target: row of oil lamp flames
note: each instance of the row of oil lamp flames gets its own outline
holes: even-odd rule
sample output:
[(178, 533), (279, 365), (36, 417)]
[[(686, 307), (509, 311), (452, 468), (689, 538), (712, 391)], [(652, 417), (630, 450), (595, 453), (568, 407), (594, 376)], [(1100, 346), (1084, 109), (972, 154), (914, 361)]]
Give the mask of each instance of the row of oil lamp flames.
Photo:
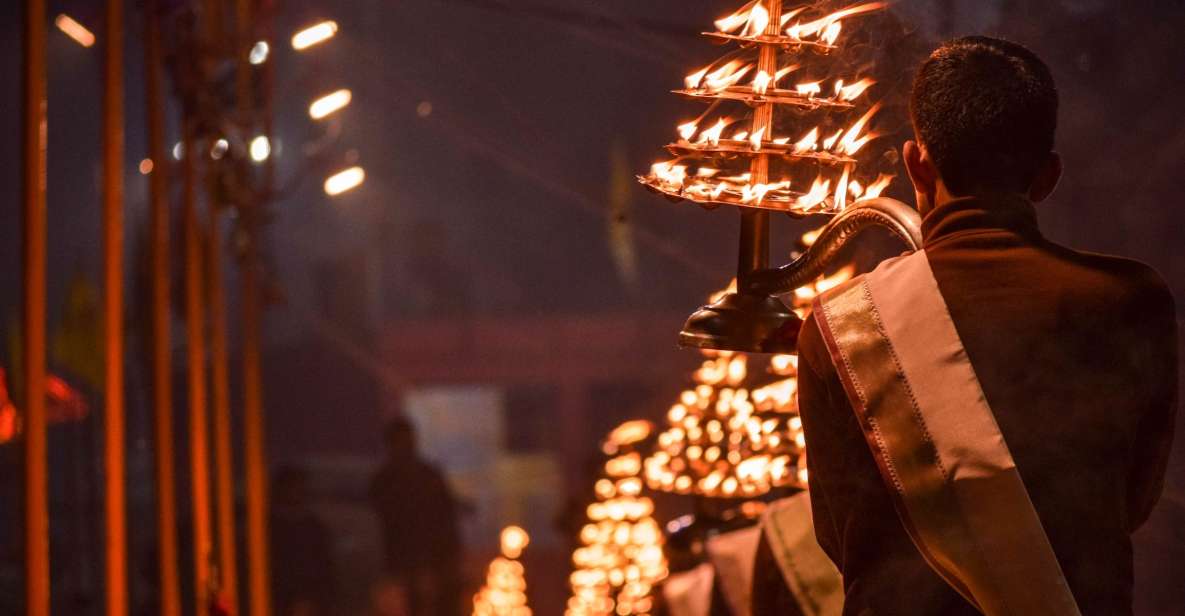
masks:
[(827, 105), (847, 107), (876, 83), (873, 79), (864, 78), (852, 83), (847, 83), (842, 79), (837, 79), (833, 85), (833, 94), (826, 98), (818, 98), (824, 90), (823, 81), (810, 81), (797, 84), (793, 90), (780, 90), (776, 84), (788, 74), (800, 68), (798, 63), (781, 68), (772, 76), (764, 70), (758, 70), (749, 86), (745, 87), (736, 85), (755, 67), (755, 63), (734, 59), (717, 67), (715, 63), (685, 77), (686, 89), (678, 92), (694, 96), (713, 95), (728, 92), (754, 95), (754, 102), (771, 91), (796, 95), (808, 106), (815, 107)]
[(879, 104), (874, 106), (847, 129), (839, 128), (832, 136), (821, 139), (820, 128), (816, 126), (791, 146), (791, 137), (767, 138), (764, 128), (751, 133), (743, 130), (737, 133), (730, 139), (723, 138), (724, 130), (738, 121), (730, 118), (721, 118), (709, 128), (701, 130), (698, 120), (679, 125), (677, 129), (681, 140), (669, 147), (676, 148), (690, 146), (700, 146), (694, 149), (710, 152), (722, 145), (743, 146), (756, 153), (772, 147), (776, 153), (794, 157), (827, 159), (844, 162), (854, 162), (848, 157), (853, 156), (879, 134), (865, 131), (871, 119), (882, 108)]
[(807, 192), (796, 192), (791, 189), (791, 179), (767, 183), (753, 182), (751, 173), (747, 172), (724, 177), (718, 168), (700, 166), (691, 174), (688, 165), (677, 159), (653, 164), (647, 183), (662, 191), (703, 203), (716, 203), (728, 199), (742, 205), (765, 207), (769, 206), (806, 213), (833, 213), (843, 211), (848, 204), (857, 200), (879, 197), (892, 181), (894, 176), (882, 173), (866, 187), (852, 176), (851, 165), (845, 165), (832, 191), (832, 180), (820, 172)]
[(754, 42), (769, 42), (781, 44), (812, 44), (828, 47), (834, 46), (842, 29), (842, 19), (879, 10), (887, 6), (887, 2), (872, 2), (853, 5), (819, 18), (805, 22), (798, 18), (809, 6), (802, 6), (783, 12), (779, 19), (779, 38), (771, 39), (767, 36), (771, 18), (769, 11), (762, 0), (753, 0), (733, 14), (715, 21), (716, 33)]

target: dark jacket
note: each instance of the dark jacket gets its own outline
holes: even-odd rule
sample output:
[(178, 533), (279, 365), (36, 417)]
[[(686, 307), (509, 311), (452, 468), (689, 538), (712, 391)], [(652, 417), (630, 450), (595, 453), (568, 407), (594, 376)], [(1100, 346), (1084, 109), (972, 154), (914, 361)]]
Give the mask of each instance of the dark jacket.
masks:
[[(1133, 578), (1130, 534), (1146, 520), (1159, 497), (1172, 438), (1177, 396), (1177, 333), (1173, 298), (1161, 278), (1148, 266), (1126, 259), (1073, 251), (1045, 240), (1039, 232), (1033, 206), (1025, 201), (960, 199), (933, 210), (922, 223), (926, 254), (955, 325), (1082, 613), (1112, 616), (1131, 613)], [(845, 614), (957, 615), (978, 613), (928, 567), (904, 531), (842, 387), (813, 318), (808, 318), (801, 337), (800, 406), (809, 449), (810, 486), (818, 540), (844, 574), (847, 597)]]

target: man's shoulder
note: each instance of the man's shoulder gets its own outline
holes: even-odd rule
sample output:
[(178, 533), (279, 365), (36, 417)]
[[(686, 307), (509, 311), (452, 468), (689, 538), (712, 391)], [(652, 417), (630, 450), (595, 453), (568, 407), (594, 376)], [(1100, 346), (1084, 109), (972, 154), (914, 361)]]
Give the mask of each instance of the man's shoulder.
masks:
[(1175, 302), (1170, 289), (1165, 280), (1155, 268), (1136, 259), (1101, 253), (1075, 250), (1051, 243), (1049, 248), (1055, 256), (1081, 273), (1080, 279), (1089, 282), (1080, 286), (1077, 292), (1099, 296), (1119, 309), (1175, 313)]

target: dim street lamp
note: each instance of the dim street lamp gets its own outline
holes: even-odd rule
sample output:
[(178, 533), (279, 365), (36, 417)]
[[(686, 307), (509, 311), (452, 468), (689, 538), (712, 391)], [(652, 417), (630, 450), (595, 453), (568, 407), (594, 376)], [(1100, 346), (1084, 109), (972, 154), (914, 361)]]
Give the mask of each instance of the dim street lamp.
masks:
[(55, 26), (61, 31), (82, 46), (88, 48), (94, 45), (95, 41), (95, 36), (90, 30), (69, 16), (64, 14), (59, 14), (55, 20)]
[(340, 89), (331, 93), (318, 98), (311, 103), (309, 107), (309, 113), (310, 117), (316, 120), (322, 119), (348, 106), (352, 98), (352, 94), (350, 90), (346, 89)]
[(257, 41), (249, 52), (248, 57), (249, 63), (253, 65), (260, 65), (266, 61), (270, 52), (270, 44), (266, 41)]
[(252, 160), (258, 164), (264, 161), (271, 155), (271, 147), (269, 138), (264, 135), (260, 135), (253, 138), (249, 145), (249, 153)]
[(362, 184), (365, 178), (365, 172), (360, 166), (355, 166), (339, 172), (327, 178), (324, 184), (325, 193), (331, 196), (336, 196), (353, 189)]
[(334, 36), (338, 29), (337, 23), (333, 21), (324, 21), (308, 27), (296, 33), (292, 38), (292, 45), (295, 50), (301, 51), (325, 41)]

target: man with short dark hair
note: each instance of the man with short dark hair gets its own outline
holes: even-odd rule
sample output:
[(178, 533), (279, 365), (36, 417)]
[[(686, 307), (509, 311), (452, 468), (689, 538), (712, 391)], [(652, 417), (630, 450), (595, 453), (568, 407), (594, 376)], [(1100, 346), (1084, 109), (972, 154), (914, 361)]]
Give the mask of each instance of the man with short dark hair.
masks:
[(1032, 52), (1019, 45), (985, 37), (967, 37), (944, 44), (920, 67), (910, 103), (916, 139), (905, 145), (904, 156), (923, 219), (924, 250), (898, 258), (820, 297), (801, 335), (800, 408), (810, 449), (810, 488), (818, 540), (844, 574), (847, 615), (1131, 614), (1133, 583), (1131, 533), (1146, 520), (1160, 496), (1173, 430), (1177, 397), (1176, 316), (1173, 298), (1161, 278), (1148, 266), (1128, 259), (1073, 251), (1043, 238), (1033, 206), (1051, 195), (1061, 175), (1061, 160), (1053, 149), (1059, 99), (1050, 70)]

